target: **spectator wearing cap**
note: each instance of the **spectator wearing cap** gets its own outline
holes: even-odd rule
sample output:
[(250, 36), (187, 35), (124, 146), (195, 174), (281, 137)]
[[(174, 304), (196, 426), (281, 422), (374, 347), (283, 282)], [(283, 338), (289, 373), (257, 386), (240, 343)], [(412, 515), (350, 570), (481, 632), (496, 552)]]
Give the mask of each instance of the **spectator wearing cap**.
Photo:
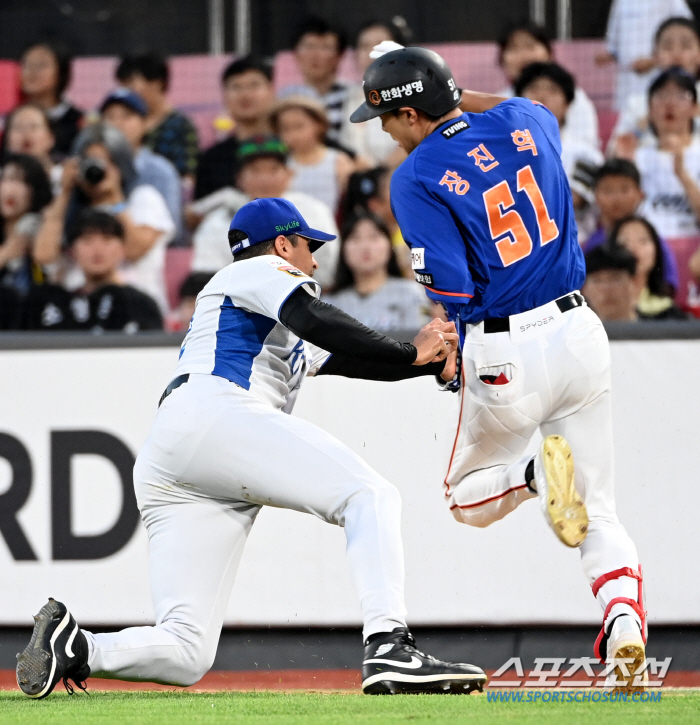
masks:
[(64, 95), (71, 79), (72, 58), (65, 50), (54, 44), (41, 42), (30, 46), (23, 54), (21, 60), (21, 88), (24, 101), (34, 104), (45, 111), (49, 119), (54, 140), (53, 152), (62, 158), (69, 153), (73, 142), (83, 125), (83, 112), (71, 104)]
[[(526, 22), (509, 26), (498, 40), (499, 50), (499, 64), (510, 85), (498, 92), (499, 96), (511, 97), (516, 93), (514, 87), (524, 68), (535, 62), (552, 63), (554, 58), (551, 42), (544, 28), (530, 22)], [(598, 149), (600, 145), (598, 116), (594, 104), (580, 86), (575, 86), (574, 97), (567, 108), (565, 121), (562, 125), (562, 141), (568, 136), (588, 146)]]
[(279, 95), (282, 98), (299, 95), (306, 95), (320, 102), (327, 111), (329, 124), (328, 137), (332, 142), (342, 142), (348, 137), (349, 115), (349, 98), (350, 86), (337, 78), (339, 64), (347, 46), (347, 40), (344, 32), (320, 18), (310, 17), (301, 24), (295, 36), (293, 44), (295, 60), (304, 80), (303, 85), (294, 85), (283, 88)]
[[(572, 190), (577, 224), (581, 241), (587, 238), (595, 227), (595, 216), (592, 206), (594, 173), (603, 162), (603, 156), (597, 148), (567, 134), (561, 133), (561, 160)], [(575, 82), (573, 76), (560, 65), (549, 62), (535, 62), (523, 69), (515, 84), (515, 92), (517, 96), (522, 96), (545, 105), (557, 119), (560, 129), (564, 129), (567, 118), (567, 112), (575, 96)]]
[(45, 284), (33, 288), (27, 299), (24, 311), (23, 328), (30, 330), (79, 330), (136, 332), (142, 330), (162, 330), (162, 318), (157, 304), (151, 297), (124, 283), (119, 271), (125, 258), (125, 230), (120, 221), (106, 212), (88, 208), (80, 214), (70, 234), (70, 253), (85, 279), (80, 288), (70, 291), (59, 285)]
[(649, 116), (653, 132), (635, 153), (634, 160), (640, 173), (642, 187), (645, 197), (639, 212), (652, 223), (662, 237), (667, 239), (682, 238), (700, 235), (700, 138), (693, 133), (694, 118), (697, 113), (697, 92), (694, 79), (683, 70), (674, 68), (661, 73), (649, 88)]
[(44, 211), (33, 251), (35, 261), (43, 266), (62, 263), (54, 279), (59, 279), (70, 288), (80, 287), (84, 282), (81, 272), (61, 253), (72, 225), (79, 212), (86, 208), (92, 208), (107, 212), (118, 218), (124, 228), (124, 242), (125, 260), (121, 273), (125, 280), (156, 300), (164, 313), (168, 309), (164, 277), (165, 249), (175, 232), (175, 225), (162, 195), (151, 185), (139, 184), (130, 145), (122, 133), (114, 127), (100, 123), (84, 129), (76, 140), (74, 147), (75, 156), (64, 163), (61, 192)]
[(105, 98), (100, 107), (100, 116), (105, 123), (118, 129), (126, 138), (132, 149), (134, 166), (137, 173), (137, 184), (151, 185), (160, 192), (176, 225), (176, 240), (180, 236), (182, 229), (182, 191), (179, 175), (174, 165), (163, 156), (155, 153), (142, 144), (146, 131), (146, 119), (148, 112), (146, 104), (139, 95), (127, 88), (117, 88)]
[(238, 148), (241, 142), (256, 136), (270, 135), (272, 131), (269, 117), (275, 98), (272, 63), (268, 60), (248, 56), (232, 62), (224, 70), (221, 80), (223, 104), (232, 122), (232, 128), (228, 137), (212, 146), (200, 155), (194, 194), (194, 199), (200, 199), (222, 188), (235, 184), (235, 165)]
[(273, 112), (271, 118), (273, 129), (289, 150), (288, 166), (294, 173), (290, 188), (291, 191), (305, 193), (324, 203), (335, 213), (341, 196), (345, 193), (349, 176), (356, 170), (355, 162), (347, 153), (327, 146), (325, 140), (329, 127), (328, 118), (324, 107), (317, 101), (307, 96), (289, 96), (278, 103)]
[(148, 109), (146, 120), (146, 135), (143, 143), (153, 151), (164, 156), (172, 162), (181, 176), (194, 183), (198, 154), (198, 133), (191, 120), (171, 106), (167, 97), (170, 77), (168, 64), (165, 59), (155, 54), (147, 54), (123, 57), (116, 70), (116, 80), (142, 97)]
[[(621, 220), (635, 216), (644, 199), (639, 171), (633, 163), (625, 159), (610, 158), (596, 172), (594, 184), (595, 205), (598, 211), (597, 227), (593, 233), (581, 246), (585, 254), (601, 245), (606, 243), (614, 228)], [(678, 266), (673, 252), (664, 240), (660, 238), (660, 244), (663, 263), (664, 282), (674, 291), (678, 289), (679, 283)]]
[[(227, 243), (227, 233), (232, 216), (249, 200), (259, 198), (283, 198), (295, 205), (311, 227), (318, 229), (326, 229), (337, 236), (337, 227), (331, 210), (322, 202), (306, 194), (289, 190), (294, 173), (287, 166), (287, 147), (276, 137), (269, 136), (253, 138), (240, 145), (236, 163), (237, 172), (236, 179), (237, 189), (230, 187), (221, 190), (192, 204), (194, 213), (205, 217), (193, 236), (194, 255), (193, 271), (216, 272), (231, 262), (230, 250)], [(337, 245), (324, 245), (316, 254), (320, 266), (315, 277), (323, 287), (331, 283), (338, 253)]]

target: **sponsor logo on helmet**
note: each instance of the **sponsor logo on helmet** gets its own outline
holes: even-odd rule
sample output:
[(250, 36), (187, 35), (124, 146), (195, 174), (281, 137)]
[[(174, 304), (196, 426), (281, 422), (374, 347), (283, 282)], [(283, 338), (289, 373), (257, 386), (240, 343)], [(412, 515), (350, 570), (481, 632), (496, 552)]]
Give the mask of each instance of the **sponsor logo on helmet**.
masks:
[[(371, 91), (369, 95), (369, 101), (378, 106), (380, 102), (387, 102), (396, 99), (401, 99), (405, 97), (409, 97), (415, 93), (422, 93), (424, 90), (423, 81), (417, 81), (384, 89), (379, 91)], [(381, 101), (376, 99), (381, 95)], [(376, 94), (376, 98), (371, 94)]]
[(382, 99), (381, 98), (377, 90), (372, 90), (371, 92), (370, 90), (368, 97), (371, 103), (375, 105), (379, 105), (380, 104)]
[(464, 120), (460, 120), (442, 129), (441, 134), (446, 138), (452, 138), (453, 136), (470, 127), (470, 125)]

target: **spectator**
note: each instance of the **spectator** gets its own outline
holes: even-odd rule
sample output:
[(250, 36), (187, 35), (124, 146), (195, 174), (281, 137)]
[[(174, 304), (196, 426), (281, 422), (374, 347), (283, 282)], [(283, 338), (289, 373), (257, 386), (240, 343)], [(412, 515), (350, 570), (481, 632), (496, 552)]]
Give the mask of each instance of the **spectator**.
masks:
[(645, 199), (639, 212), (646, 217), (664, 238), (681, 238), (700, 234), (700, 190), (697, 180), (700, 176), (700, 139), (693, 135), (694, 117), (697, 112), (697, 92), (694, 79), (681, 69), (671, 69), (664, 72), (654, 81), (649, 90), (649, 117), (655, 134), (650, 143), (639, 148), (635, 155), (635, 161), (640, 172)]
[[(606, 243), (615, 225), (622, 220), (635, 215), (644, 198), (639, 171), (633, 162), (623, 159), (609, 159), (597, 171), (594, 184), (594, 196), (599, 215), (597, 228), (582, 246), (583, 252), (587, 253), (596, 247)], [(663, 258), (664, 280), (673, 290), (678, 289), (679, 283), (678, 267), (673, 252), (662, 238), (661, 245)]]
[[(508, 87), (502, 90), (498, 95), (509, 97), (515, 95), (514, 86), (524, 68), (533, 63), (553, 63), (553, 53), (550, 41), (544, 29), (530, 22), (510, 27), (499, 40), (499, 63), (509, 83)], [(583, 89), (575, 86), (574, 97), (567, 109), (565, 123), (562, 123), (562, 141), (569, 138), (596, 149), (600, 147), (598, 116), (594, 105)]]
[(306, 193), (323, 202), (335, 213), (341, 196), (345, 193), (349, 176), (355, 169), (355, 163), (345, 152), (330, 148), (325, 143), (325, 137), (329, 128), (328, 120), (324, 107), (318, 102), (307, 96), (289, 96), (278, 104), (274, 110), (271, 117), (273, 129), (289, 150), (288, 167), (295, 173), (290, 186), (291, 191)]
[(335, 305), (369, 327), (382, 331), (419, 329), (429, 321), (428, 302), (423, 290), (417, 283), (403, 278), (394, 251), (389, 230), (379, 217), (365, 213), (350, 219), (343, 231), (340, 253), (332, 293), (324, 296), (323, 300)]
[(637, 310), (641, 317), (648, 319), (686, 319), (687, 315), (674, 305), (673, 296), (675, 291), (666, 280), (664, 260), (660, 239), (654, 227), (643, 217), (629, 216), (619, 221), (615, 226), (610, 236), (610, 243), (619, 245), (627, 249), (636, 258), (636, 268), (635, 277), (640, 294), (637, 304)]
[(347, 46), (345, 34), (322, 19), (312, 17), (303, 22), (297, 33), (293, 44), (295, 59), (305, 82), (299, 86), (288, 86), (281, 91), (280, 97), (284, 98), (294, 95), (307, 95), (319, 101), (326, 109), (329, 121), (328, 138), (335, 143), (348, 136), (350, 108), (348, 104), (350, 86), (337, 78), (338, 67)]
[[(380, 117), (363, 123), (346, 124), (347, 135), (340, 140), (355, 151), (358, 155), (373, 165), (386, 164), (392, 166), (397, 165), (405, 158), (405, 154), (391, 136), (383, 131)], [(403, 18), (397, 15), (390, 21), (370, 21), (365, 23), (358, 32), (355, 45), (355, 59), (359, 78), (362, 78), (372, 61), (370, 54), (374, 47), (385, 41), (392, 41), (402, 45), (407, 45), (411, 34)], [(350, 87), (347, 107), (353, 110), (366, 101), (361, 83)]]
[(28, 103), (18, 106), (7, 116), (5, 133), (3, 139), (3, 156), (10, 154), (27, 154), (34, 157), (41, 163), (56, 189), (60, 188), (60, 164), (55, 164), (52, 155), (52, 150), (55, 144), (55, 139), (48, 116), (42, 108), (32, 103)]
[(31, 46), (23, 54), (21, 60), (21, 87), (24, 100), (42, 108), (48, 115), (55, 141), (53, 152), (61, 156), (67, 155), (70, 151), (72, 144), (83, 124), (83, 113), (69, 102), (63, 95), (71, 80), (71, 57), (61, 49), (49, 43), (40, 43)]
[[(598, 166), (603, 163), (603, 156), (597, 148), (587, 144), (567, 134), (561, 133), (561, 155), (562, 163), (571, 187), (580, 237), (584, 239), (591, 233), (595, 225), (595, 218), (592, 206), (593, 200), (593, 183), (594, 173)], [(575, 83), (573, 77), (562, 67), (557, 64), (537, 62), (525, 67), (515, 84), (515, 93), (540, 103), (547, 107), (557, 119), (561, 129), (566, 127), (567, 111), (575, 96)]]
[(193, 272), (185, 279), (180, 288), (179, 293), (179, 304), (177, 308), (173, 327), (174, 331), (181, 330), (187, 330), (195, 310), (197, 297), (202, 290), (211, 279), (214, 274), (206, 272)]
[(15, 154), (8, 156), (0, 173), (0, 287), (9, 288), (22, 297), (27, 294), (33, 281), (41, 281), (42, 270), (32, 263), (30, 251), (41, 222), (40, 212), (51, 202), (52, 197), (50, 183), (47, 175), (39, 161), (31, 156), (23, 154)]
[(230, 135), (201, 154), (198, 164), (194, 198), (200, 199), (220, 189), (234, 184), (236, 155), (240, 143), (253, 137), (272, 134), (269, 117), (275, 98), (273, 83), (273, 68), (271, 62), (251, 56), (247, 56), (228, 65), (221, 76), (223, 103), (233, 123), (233, 127)]
[[(192, 204), (195, 213), (206, 216), (193, 236), (194, 252), (193, 271), (215, 272), (232, 262), (227, 236), (231, 218), (242, 205), (255, 198), (285, 198), (296, 206), (311, 227), (324, 230), (337, 235), (337, 229), (332, 212), (326, 205), (306, 194), (288, 190), (293, 174), (287, 166), (287, 149), (276, 137), (258, 137), (240, 145), (237, 162), (237, 186), (241, 191), (231, 188), (223, 189)], [(326, 244), (314, 253), (319, 265), (315, 277), (323, 287), (331, 283), (338, 254), (337, 245)]]
[[(76, 140), (74, 150), (76, 157), (67, 160), (64, 164), (61, 192), (46, 209), (34, 248), (34, 260), (43, 265), (59, 262), (61, 255), (61, 248), (74, 217), (82, 208), (91, 207), (114, 214), (125, 228), (124, 242), (125, 260), (121, 273), (126, 281), (155, 299), (163, 311), (168, 311), (164, 277), (165, 249), (175, 232), (175, 226), (162, 196), (154, 187), (144, 184), (138, 185), (131, 148), (123, 134), (115, 128), (101, 123), (85, 128)], [(83, 285), (82, 273), (70, 268), (65, 280), (67, 286), (74, 288)]]
[(607, 50), (597, 56), (596, 62), (600, 65), (616, 62), (618, 66), (615, 101), (615, 105), (618, 110), (624, 109), (629, 96), (635, 93), (643, 93), (649, 82), (649, 73), (656, 63), (652, 56), (652, 47), (654, 34), (661, 23), (668, 18), (676, 16), (692, 18), (692, 14), (685, 0), (613, 0), (609, 15), (606, 36)]
[(122, 59), (116, 71), (116, 79), (143, 98), (148, 108), (144, 144), (154, 152), (164, 156), (173, 163), (180, 175), (194, 183), (198, 152), (198, 133), (190, 119), (172, 107), (167, 98), (170, 77), (167, 61), (154, 53), (135, 56), (127, 56)]
[(104, 122), (118, 129), (126, 137), (133, 153), (134, 166), (138, 175), (136, 184), (147, 184), (152, 186), (161, 194), (167, 205), (171, 216), (176, 225), (176, 239), (182, 231), (182, 190), (178, 173), (174, 165), (163, 156), (155, 153), (142, 144), (146, 131), (146, 119), (148, 110), (142, 97), (126, 88), (120, 88), (107, 95), (100, 108), (101, 117)]
[[(684, 17), (667, 19), (659, 28), (655, 36), (654, 51), (654, 59), (656, 66), (663, 70), (667, 70), (673, 67), (680, 67), (696, 79), (700, 68), (700, 37), (695, 21)], [(639, 140), (649, 132), (648, 101), (646, 92), (638, 92), (630, 95), (612, 133), (609, 148), (615, 153), (619, 146), (627, 155), (631, 153), (630, 149), (636, 149)], [(696, 82), (696, 88), (700, 87)]]
[(618, 245), (607, 244), (597, 247), (586, 255), (586, 279), (582, 291), (586, 300), (602, 321), (625, 321), (630, 322), (639, 320), (637, 309), (640, 292), (635, 276), (636, 272), (636, 259), (627, 249)]
[(131, 333), (141, 330), (162, 330), (162, 319), (157, 303), (150, 297), (121, 281), (119, 270), (125, 258), (125, 229), (118, 219), (107, 212), (89, 209), (81, 212), (71, 236), (71, 254), (85, 279), (81, 289), (70, 292), (59, 285), (45, 284), (33, 288), (28, 297), (25, 308), (23, 327), (30, 330), (116, 330)]

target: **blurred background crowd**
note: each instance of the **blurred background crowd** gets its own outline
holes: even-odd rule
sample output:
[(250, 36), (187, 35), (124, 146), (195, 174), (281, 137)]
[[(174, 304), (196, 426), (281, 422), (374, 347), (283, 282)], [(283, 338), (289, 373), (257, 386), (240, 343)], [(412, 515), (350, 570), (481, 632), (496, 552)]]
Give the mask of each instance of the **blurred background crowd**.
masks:
[[(197, 294), (215, 272), (231, 262), (226, 230), (237, 209), (254, 197), (283, 197), (294, 203), (311, 226), (339, 234), (340, 243), (324, 245), (317, 255), (324, 298), (377, 330), (413, 330), (441, 312), (413, 279), (407, 249), (388, 202), (392, 173), (406, 156), (382, 129), (380, 119), (350, 125), (349, 115), (363, 100), (360, 81), (374, 46), (388, 39), (406, 46), (416, 41), (414, 30), (402, 15), (369, 19), (355, 27), (344, 27), (321, 16), (300, 16), (288, 50), (270, 58), (254, 48), (248, 55), (170, 58), (146, 48), (117, 58), (73, 58), (68, 47), (54, 39), (35, 38), (17, 57), (0, 63), (0, 104), (5, 106), (0, 147), (0, 330), (98, 331), (187, 330)], [(573, 192), (579, 240), (586, 257), (587, 277), (583, 293), (599, 315), (607, 321), (688, 320), (700, 316), (700, 137), (699, 108), (700, 30), (686, 0), (615, 0), (608, 5), (605, 42), (572, 41), (555, 44), (538, 18), (538, 1), (524, 19), (518, 11), (504, 26), (496, 45), (483, 43), (433, 45), (449, 62), (458, 82), (491, 52), (494, 62), (484, 82), (471, 73), (470, 89), (530, 98), (547, 106), (560, 122), (563, 164)], [(220, 96), (218, 113), (198, 113), (197, 100), (214, 83)], [(173, 101), (172, 81), (197, 65)], [(596, 88), (601, 78), (609, 85), (609, 99)]]

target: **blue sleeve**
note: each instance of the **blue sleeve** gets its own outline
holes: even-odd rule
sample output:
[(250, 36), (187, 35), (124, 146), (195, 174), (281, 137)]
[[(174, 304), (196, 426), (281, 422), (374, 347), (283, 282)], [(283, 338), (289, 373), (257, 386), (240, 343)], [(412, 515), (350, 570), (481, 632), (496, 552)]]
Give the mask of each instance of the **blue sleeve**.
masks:
[(394, 174), (391, 183), (391, 202), (394, 215), (401, 229), (402, 236), (411, 249), (412, 265), (416, 280), (425, 286), (428, 297), (436, 301), (446, 303), (468, 303), (474, 294), (474, 285), (467, 261), (465, 242), (461, 231), (449, 208), (431, 193), (415, 174), (415, 159), (406, 161)]

